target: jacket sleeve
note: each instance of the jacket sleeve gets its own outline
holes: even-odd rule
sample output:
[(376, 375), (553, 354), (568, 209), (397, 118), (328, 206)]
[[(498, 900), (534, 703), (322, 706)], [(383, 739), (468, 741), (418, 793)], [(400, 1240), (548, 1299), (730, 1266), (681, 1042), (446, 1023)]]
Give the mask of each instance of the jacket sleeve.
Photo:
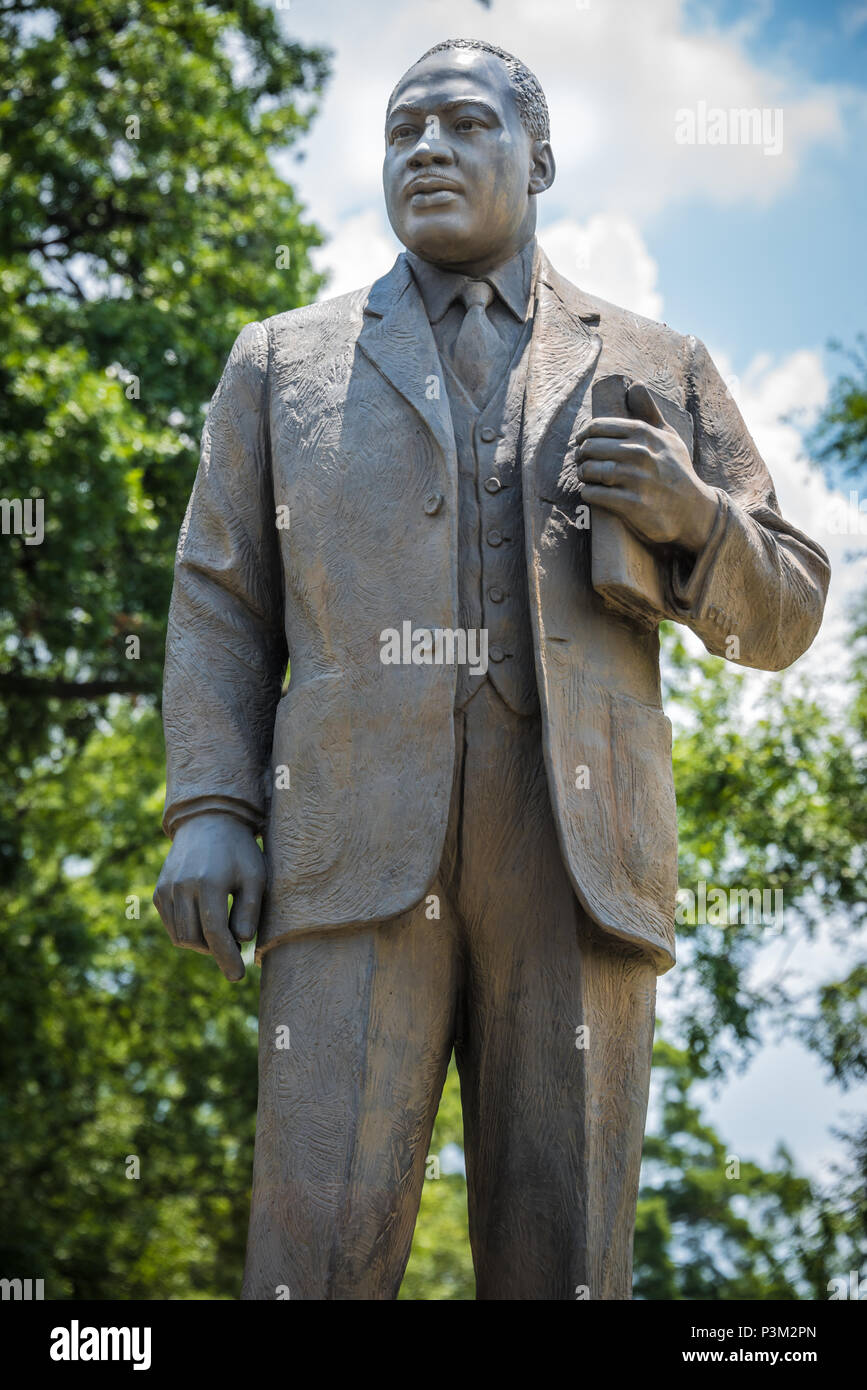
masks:
[(168, 626), (164, 680), (163, 717), (167, 755), (167, 789), (163, 828), (171, 837), (182, 820), (209, 810), (230, 811), (260, 833), (267, 804), (267, 776), (276, 707), (287, 662), (283, 623), (282, 580), (271, 472), (267, 403), (268, 337), (264, 324), (252, 323), (243, 330), (236, 341), (208, 411), (197, 474), (178, 542)]
[(706, 546), (693, 561), (674, 563), (671, 575), (673, 615), (696, 632), (710, 652), (748, 667), (777, 671), (789, 666), (809, 647), (820, 625), (831, 572), (825, 550), (781, 517), (771, 478), (733, 400), (702, 342), (690, 337), (687, 343), (687, 398), (695, 424), (694, 466), (701, 479), (716, 489), (720, 500), (716, 522)]

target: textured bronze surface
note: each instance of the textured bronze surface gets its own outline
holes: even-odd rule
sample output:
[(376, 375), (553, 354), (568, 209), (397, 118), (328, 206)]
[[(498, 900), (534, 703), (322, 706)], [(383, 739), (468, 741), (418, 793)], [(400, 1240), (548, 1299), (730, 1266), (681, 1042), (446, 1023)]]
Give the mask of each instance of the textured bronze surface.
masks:
[[(689, 626), (711, 652), (766, 670), (785, 668), (809, 646), (820, 624), (829, 572), (825, 552), (781, 517), (768, 471), (703, 344), (589, 295), (561, 278), (535, 243), (536, 198), (555, 178), (543, 95), (521, 64), (483, 46), (457, 43), (428, 54), (401, 79), (388, 106), (384, 184), (390, 220), (407, 251), (374, 286), (247, 326), (236, 342), (209, 411), (198, 473), (179, 541), (166, 656), (164, 717), (169, 768), (164, 827), (174, 841), (154, 897), (175, 944), (213, 954), (229, 979), (244, 974), (238, 943), (254, 935), (263, 969), (257, 1145), (245, 1298), (395, 1298), (409, 1249), (430, 1132), (452, 1046), (462, 1075), (473, 1252), (480, 1298), (626, 1299), (653, 1024), (654, 976), (674, 964), (676, 833), (670, 726), (661, 706), (656, 618), (662, 612)], [(607, 416), (591, 409), (595, 387), (620, 376), (626, 406)], [(460, 659), (459, 633), (482, 660)]]

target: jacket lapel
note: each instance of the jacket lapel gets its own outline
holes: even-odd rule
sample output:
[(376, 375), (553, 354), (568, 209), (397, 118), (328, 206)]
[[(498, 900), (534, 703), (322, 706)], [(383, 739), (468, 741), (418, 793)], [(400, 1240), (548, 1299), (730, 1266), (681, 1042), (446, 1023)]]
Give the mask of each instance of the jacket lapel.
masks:
[[(534, 327), (530, 343), (521, 454), (525, 508), (541, 484), (546, 487), (549, 480), (537, 479), (538, 461), (547, 432), (561, 407), (583, 385), (588, 385), (602, 350), (599, 309), (554, 271), (540, 247), (535, 270)], [(372, 286), (364, 307), (364, 321), (357, 346), (427, 425), (445, 455), (447, 471), (456, 481), (456, 452), (450, 408), (440, 359), (420, 294), (405, 257), (401, 254), (390, 271)]]
[(455, 457), (455, 445), (450, 410), (440, 359), (420, 293), (404, 256), (400, 255), (391, 271), (373, 285), (364, 308), (364, 322), (357, 345), (426, 423), (449, 461)]
[[(602, 350), (599, 310), (576, 289), (558, 277), (540, 251), (536, 277), (536, 296), (525, 405), (521, 464), (528, 585), (540, 697), (545, 713), (549, 707), (551, 673), (557, 668), (561, 676), (571, 670), (563, 655), (572, 650), (566, 645), (576, 630), (576, 607), (580, 582), (577, 566), (578, 546), (567, 539), (561, 483), (570, 439), (589, 414), (589, 387)], [(548, 654), (549, 634), (561, 659), (559, 667)], [(553, 519), (559, 507), (562, 516)]]
[(536, 298), (526, 393), (522, 462), (525, 496), (533, 493), (538, 455), (546, 434), (558, 411), (582, 383), (588, 383), (601, 353), (602, 339), (594, 330), (600, 324), (599, 310), (576, 289), (558, 276), (540, 249), (536, 274)]

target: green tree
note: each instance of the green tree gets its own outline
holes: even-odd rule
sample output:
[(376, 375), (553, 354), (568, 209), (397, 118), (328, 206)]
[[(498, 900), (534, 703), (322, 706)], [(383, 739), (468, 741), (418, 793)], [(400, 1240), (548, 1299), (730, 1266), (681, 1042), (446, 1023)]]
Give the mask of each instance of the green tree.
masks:
[(45, 539), (40, 546), (5, 540), (0, 585), (0, 689), (8, 715), (2, 733), (8, 758), (23, 768), (67, 735), (74, 742), (93, 727), (101, 699), (111, 692), (158, 694), (174, 543), (190, 490), (204, 411), (235, 335), (246, 322), (310, 301), (320, 284), (307, 253), (321, 238), (267, 158), (271, 149), (290, 147), (308, 125), (326, 69), (324, 55), (283, 39), (271, 8), (228, 0), (192, 7), (179, 0), (67, 0), (51, 5), (10, 2), (0, 7), (0, 290), (5, 330), (0, 356), (0, 438), (3, 496), (44, 500)]
[(284, 39), (271, 7), (220, 0), (202, 7), (171, 0), (61, 0), (55, 4), (3, 2), (0, 12), (0, 289), (5, 326), (0, 358), (0, 495), (45, 502), (44, 540), (36, 546), (5, 534), (0, 543), (0, 726), (4, 748), (0, 858), (2, 1092), (0, 1134), (5, 1159), (0, 1211), (1, 1269), (46, 1278), (49, 1297), (235, 1297), (245, 1235), (255, 1098), (255, 983), (226, 995), (212, 972), (168, 945), (149, 898), (166, 847), (159, 828), (164, 771), (157, 705), (175, 541), (194, 475), (203, 414), (234, 337), (244, 323), (310, 301), (320, 285), (308, 253), (321, 238), (268, 158), (271, 149), (289, 147), (308, 126), (326, 71), (325, 54)]
[(467, 1207), (466, 1177), (444, 1161), (463, 1149), (463, 1129), (457, 1068), (452, 1057), (431, 1140), (430, 1156), (438, 1162), (428, 1165), (410, 1259), (400, 1292), (400, 1299), (420, 1301), (472, 1300), (476, 1293), (470, 1252)]
[(832, 480), (839, 476), (863, 479), (867, 466), (867, 335), (859, 334), (853, 348), (845, 349), (838, 341), (831, 341), (830, 348), (847, 359), (849, 365), (833, 383), (828, 403), (818, 421), (811, 440), (814, 455), (825, 467)]
[(690, 1054), (658, 1040), (653, 1061), (662, 1080), (659, 1126), (646, 1137), (643, 1159), (643, 1182), (637, 1211), (634, 1280), (635, 1296), (642, 1299), (707, 1301), (828, 1299), (830, 1280), (861, 1266), (867, 1221), (863, 1154), (856, 1150), (832, 1190), (826, 1190), (797, 1173), (793, 1159), (783, 1146), (779, 1146), (771, 1170), (734, 1156), (702, 1116), (690, 1093), (695, 1079)]
[(727, 895), (758, 886), (780, 896), (782, 923), (770, 924), (757, 914), (735, 913), (728, 925), (682, 920), (677, 927), (682, 960), (688, 965), (676, 977), (677, 994), (684, 1000), (684, 1041), (696, 1076), (718, 1076), (749, 1063), (765, 1022), (809, 1038), (831, 1067), (834, 1079), (847, 1084), (867, 1072), (867, 1044), (853, 1013), (859, 993), (863, 1001), (863, 967), (856, 962), (843, 980), (831, 981), (820, 999), (796, 996), (781, 978), (773, 990), (749, 985), (750, 971), (771, 930), (782, 931), (792, 944), (825, 928), (840, 946), (839, 960), (850, 960), (862, 941), (867, 905), (867, 870), (863, 850), (867, 828), (867, 768), (864, 737), (865, 643), (863, 631), (856, 625), (852, 643), (852, 697), (844, 717), (828, 708), (819, 689), (812, 692), (797, 671), (776, 677), (758, 700), (749, 677), (716, 659), (688, 656), (679, 638), (669, 640), (668, 704), (678, 710), (680, 729), (673, 751), (679, 814), (679, 883), (694, 890), (700, 882)]
[(3, 1068), (0, 1137), (4, 1155), (4, 1182), (0, 1200), (0, 1267), (45, 1279), (48, 1298), (236, 1298), (246, 1230), (256, 1086), (256, 981), (251, 975), (228, 997), (218, 974), (188, 953), (171, 950), (150, 900), (165, 844), (157, 830), (163, 789), (163, 748), (158, 714), (126, 707), (89, 736), (78, 757), (36, 771), (31, 779), (32, 806), (22, 822), (24, 869), (4, 894), (6, 928), (0, 937), (4, 983), (0, 1008)]

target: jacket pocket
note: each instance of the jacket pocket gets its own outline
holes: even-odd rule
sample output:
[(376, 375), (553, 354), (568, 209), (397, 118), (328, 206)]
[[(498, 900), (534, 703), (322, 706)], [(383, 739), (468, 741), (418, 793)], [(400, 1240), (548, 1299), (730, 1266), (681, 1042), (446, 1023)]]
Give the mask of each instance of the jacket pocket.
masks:
[(551, 711), (553, 768), (562, 815), (561, 826), (571, 873), (584, 904), (598, 923), (671, 952), (672, 948), (677, 875), (677, 826), (671, 755), (671, 724), (661, 708), (611, 692), (586, 677), (574, 676), (569, 695), (568, 710)]
[(329, 675), (312, 679), (290, 688), (277, 707), (271, 763), (272, 788), (266, 847), (269, 864), (280, 880), (297, 881), (329, 872), (340, 857), (343, 839), (342, 830), (350, 779), (351, 725), (341, 676)]

